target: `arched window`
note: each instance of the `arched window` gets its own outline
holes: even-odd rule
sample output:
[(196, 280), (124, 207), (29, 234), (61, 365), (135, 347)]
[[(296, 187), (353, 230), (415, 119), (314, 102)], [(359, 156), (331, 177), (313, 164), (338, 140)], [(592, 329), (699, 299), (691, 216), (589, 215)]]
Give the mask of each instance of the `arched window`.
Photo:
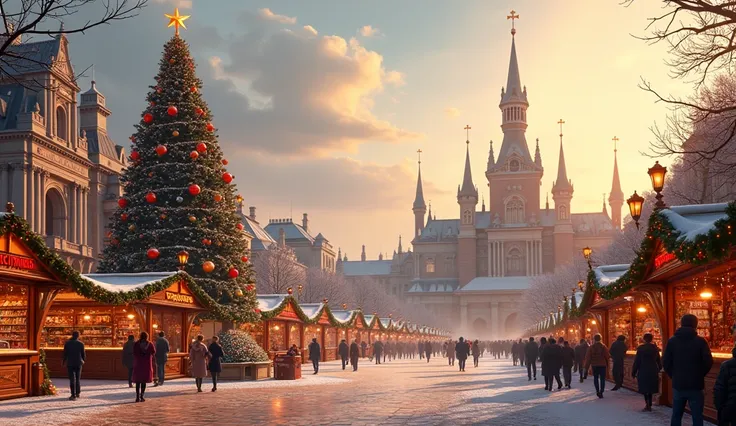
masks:
[(518, 248), (514, 247), (508, 253), (506, 260), (506, 276), (519, 276), (524, 274), (523, 265), (523, 258), (521, 252)]
[(46, 235), (51, 235), (63, 238), (67, 238), (67, 229), (66, 208), (63, 196), (57, 189), (50, 189), (45, 196), (45, 228)]
[(426, 260), (425, 265), (425, 271), (428, 273), (434, 273), (435, 271), (435, 262), (433, 258), (430, 258)]
[(524, 223), (524, 203), (519, 197), (513, 197), (506, 202), (505, 209), (505, 223), (510, 224), (515, 224)]
[(56, 136), (63, 140), (68, 140), (67, 129), (67, 123), (66, 112), (62, 106), (58, 106), (56, 110)]
[(514, 159), (509, 162), (509, 171), (514, 172), (518, 172), (520, 168), (520, 164), (518, 160)]
[(469, 210), (465, 210), (463, 213), (463, 224), (472, 224), (472, 212)]
[(568, 218), (568, 213), (567, 206), (563, 205), (560, 205), (558, 209), (558, 216), (559, 220), (567, 220)]

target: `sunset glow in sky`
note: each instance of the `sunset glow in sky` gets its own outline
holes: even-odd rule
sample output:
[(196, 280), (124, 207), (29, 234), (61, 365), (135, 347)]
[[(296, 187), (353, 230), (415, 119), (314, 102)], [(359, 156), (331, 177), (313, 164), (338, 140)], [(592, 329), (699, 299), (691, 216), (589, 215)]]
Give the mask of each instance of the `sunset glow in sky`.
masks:
[[(573, 212), (599, 211), (611, 185), (614, 135), (619, 138), (619, 164), (624, 195), (651, 188), (646, 171), (655, 160), (641, 155), (653, 138), (649, 129), (655, 122), (663, 124), (667, 110), (637, 86), (643, 76), (662, 92), (687, 96), (693, 91), (689, 82), (671, 79), (664, 61), (668, 57), (664, 46), (650, 46), (631, 35), (646, 35), (647, 19), (661, 11), (660, 2), (636, 1), (629, 7), (622, 7), (619, 0), (583, 1), (505, 1), (375, 0), (368, 2), (323, 1), (155, 0), (137, 18), (102, 28), (90, 36), (70, 35), (71, 56), (78, 72), (94, 63), (97, 83), (114, 115), (107, 122), (117, 143), (125, 144), (145, 105), (145, 96), (156, 72), (162, 46), (172, 34), (163, 15), (178, 6), (182, 14), (192, 15), (181, 35), (189, 42), (204, 84), (203, 94), (214, 114), (221, 141), (247, 205), (258, 206), (258, 218), (264, 226), (270, 218), (299, 218), (307, 211), (314, 236), (319, 232), (354, 260), (360, 257), (360, 245), (366, 244), (369, 258), (394, 250), (400, 233), (407, 249), (412, 233), (417, 149), (421, 149), (425, 196), (438, 218), (459, 218), (455, 192), (462, 178), (466, 125), (471, 125), (470, 146), (474, 182), (488, 201), (485, 172), (490, 139), (500, 148), (500, 90), (506, 81), (511, 43), (509, 10), (518, 12), (516, 43), (522, 82), (527, 88), (529, 102), (527, 140), (531, 145), (539, 138), (545, 172), (540, 192), (549, 192), (557, 171), (560, 117), (565, 120), (564, 143), (568, 174), (574, 183)], [(80, 85), (85, 91), (89, 80), (81, 79)], [(666, 166), (673, 159), (659, 159)]]

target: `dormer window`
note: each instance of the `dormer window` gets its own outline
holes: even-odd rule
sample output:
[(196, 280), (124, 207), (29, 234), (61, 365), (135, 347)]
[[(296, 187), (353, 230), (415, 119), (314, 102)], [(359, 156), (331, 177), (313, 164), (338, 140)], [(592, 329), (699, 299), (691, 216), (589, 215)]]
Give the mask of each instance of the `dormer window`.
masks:
[(512, 159), (509, 163), (509, 171), (514, 172), (518, 172), (520, 169), (520, 164), (518, 160), (514, 159)]

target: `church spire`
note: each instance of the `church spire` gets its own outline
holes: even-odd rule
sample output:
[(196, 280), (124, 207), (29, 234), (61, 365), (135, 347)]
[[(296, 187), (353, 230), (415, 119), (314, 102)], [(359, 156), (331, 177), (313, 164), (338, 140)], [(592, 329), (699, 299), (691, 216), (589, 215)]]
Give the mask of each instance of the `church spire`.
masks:
[(542, 162), (540, 150), (539, 145), (539, 138), (536, 138), (535, 160), (535, 164), (539, 167), (542, 168)]
[(566, 165), (564, 156), (563, 141), (562, 125), (566, 123), (561, 119), (557, 122), (560, 126), (560, 147), (558, 168), (557, 175), (557, 179), (553, 186), (553, 196), (555, 192), (564, 191), (568, 191), (568, 192), (572, 190), (572, 185), (567, 176), (566, 169)]
[(427, 226), (428, 226), (430, 222), (433, 218), (432, 216), (431, 203), (431, 199), (429, 202), (429, 210), (427, 218)]
[(401, 235), (399, 235), (398, 250), (398, 254), (402, 254), (403, 252), (402, 243), (402, 239)]
[(602, 213), (608, 215), (607, 210), (605, 193), (603, 193)]
[(495, 157), (493, 147), (493, 142), (491, 139), (490, 144), (489, 153), (487, 167), (487, 171), (490, 171), (495, 165)]
[(418, 159), (418, 173), (416, 191), (415, 199), (413, 203), (414, 222), (415, 233), (415, 237), (419, 236), (425, 225), (424, 216), (426, 212), (426, 206), (423, 194), (423, 190), (421, 174), (421, 157), (422, 149), (417, 149)]
[(621, 225), (621, 211), (624, 201), (624, 195), (621, 187), (617, 162), (617, 143), (619, 140), (615, 135), (613, 139), (614, 145), (614, 165), (611, 191), (608, 200), (611, 207), (611, 216), (612, 224), (616, 229), (620, 229)]
[[(466, 156), (462, 186), (458, 190), (458, 196), (473, 196), (477, 199), (477, 190), (474, 185), (472, 180), (472, 176), (470, 163), (469, 152), (469, 133), (466, 142)], [(465, 129), (467, 133), (471, 128), (469, 125), (466, 125)]]

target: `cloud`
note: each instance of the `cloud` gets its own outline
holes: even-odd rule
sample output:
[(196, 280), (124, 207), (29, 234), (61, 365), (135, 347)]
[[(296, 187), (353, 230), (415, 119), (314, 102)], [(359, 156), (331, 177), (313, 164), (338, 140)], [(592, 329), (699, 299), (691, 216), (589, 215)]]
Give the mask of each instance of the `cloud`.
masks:
[(366, 25), (362, 27), (359, 30), (360, 35), (364, 37), (377, 37), (383, 35), (383, 33), (377, 28), (373, 27), (370, 25)]
[(318, 33), (316, 29), (310, 25), (305, 25), (303, 28), (307, 33), (315, 36), (319, 34)]
[(390, 71), (385, 74), (384, 81), (388, 84), (390, 84), (397, 87), (402, 86), (406, 84), (405, 79), (405, 74), (398, 71)]
[(297, 21), (296, 17), (291, 17), (283, 15), (277, 14), (272, 11), (268, 8), (259, 9), (259, 14), (263, 19), (274, 21), (283, 24), (295, 24)]
[(445, 115), (450, 118), (455, 118), (460, 116), (461, 114), (461, 110), (455, 107), (448, 107), (444, 109), (444, 111)]
[(192, 7), (192, 0), (153, 0), (156, 2), (154, 3), (166, 4), (183, 9), (191, 9)]

